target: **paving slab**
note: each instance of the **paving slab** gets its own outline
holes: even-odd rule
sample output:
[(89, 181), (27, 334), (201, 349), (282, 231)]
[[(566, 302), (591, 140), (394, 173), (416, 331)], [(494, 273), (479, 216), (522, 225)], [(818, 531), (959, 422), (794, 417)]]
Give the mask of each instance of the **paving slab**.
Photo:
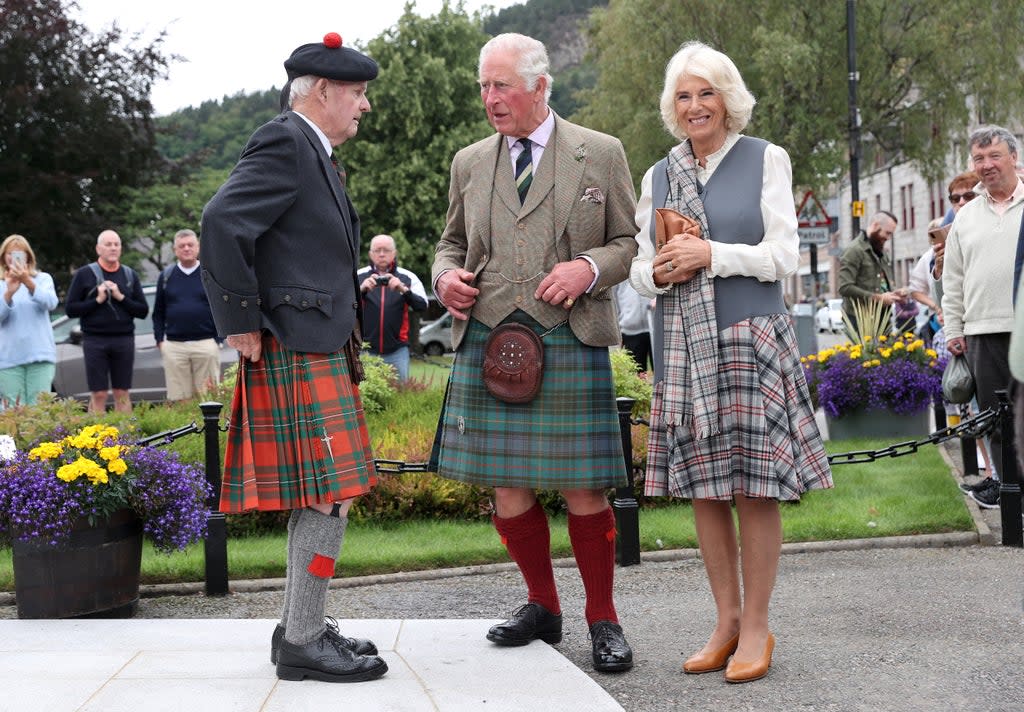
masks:
[[(623, 708), (601, 687), (554, 648), (539, 642), (512, 650), (495, 647), (479, 634), (496, 620), (376, 620), (340, 621), (341, 629), (351, 635), (374, 639), (390, 669), (385, 677), (367, 683), (279, 682), (269, 661), (269, 635), (278, 621), (267, 619), (136, 619), (132, 620), (0, 620), (0, 712), (296, 712), (343, 708), (371, 712), (458, 712), (481, 710), (492, 712), (553, 709), (569, 712), (620, 712)], [(529, 670), (525, 677), (511, 672)]]

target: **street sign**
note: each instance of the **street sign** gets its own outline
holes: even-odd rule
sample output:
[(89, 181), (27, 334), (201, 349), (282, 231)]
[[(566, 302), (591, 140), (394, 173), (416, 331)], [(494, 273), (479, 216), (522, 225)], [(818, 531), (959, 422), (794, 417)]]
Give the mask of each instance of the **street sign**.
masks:
[(826, 245), (830, 243), (831, 235), (828, 226), (824, 227), (798, 227), (798, 233), (801, 246), (812, 245)]
[(811, 191), (807, 191), (797, 210), (798, 224), (798, 231), (801, 247), (815, 245), (826, 245), (830, 243), (831, 237), (831, 220), (820, 203)]
[(860, 200), (851, 202), (851, 213), (852, 217), (864, 217), (865, 213), (865, 202)]
[(829, 227), (832, 221), (820, 203), (814, 195), (812, 191), (807, 191), (804, 196), (797, 210), (798, 224), (799, 227)]

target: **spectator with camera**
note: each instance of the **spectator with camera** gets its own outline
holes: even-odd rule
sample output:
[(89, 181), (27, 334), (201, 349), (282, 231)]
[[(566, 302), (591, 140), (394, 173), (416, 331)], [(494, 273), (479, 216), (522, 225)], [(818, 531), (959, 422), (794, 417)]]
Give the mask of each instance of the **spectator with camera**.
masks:
[(409, 372), (409, 338), (410, 330), (409, 309), (422, 313), (427, 307), (427, 297), (421, 280), (411, 271), (398, 266), (396, 243), (390, 235), (380, 234), (371, 240), (369, 253), (370, 265), (358, 273), (357, 279), (362, 293), (363, 308), (362, 337), (371, 354), (382, 356), (384, 361), (395, 368), (401, 382), (407, 380)]
[(21, 235), (14, 234), (7, 237), (0, 246), (0, 276), (4, 290), (0, 299), (0, 411), (5, 407), (35, 404), (39, 393), (50, 391), (55, 371), (56, 347), (48, 313), (57, 306), (58, 301), (52, 276), (38, 270), (34, 253), (27, 240)]

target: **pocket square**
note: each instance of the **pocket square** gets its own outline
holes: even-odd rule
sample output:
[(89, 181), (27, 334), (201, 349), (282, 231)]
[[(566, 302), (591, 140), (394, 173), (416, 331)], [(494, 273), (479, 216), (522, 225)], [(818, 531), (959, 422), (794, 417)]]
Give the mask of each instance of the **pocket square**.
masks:
[(603, 204), (605, 200), (603, 193), (599, 187), (587, 187), (585, 190), (579, 202), (587, 202), (597, 204)]

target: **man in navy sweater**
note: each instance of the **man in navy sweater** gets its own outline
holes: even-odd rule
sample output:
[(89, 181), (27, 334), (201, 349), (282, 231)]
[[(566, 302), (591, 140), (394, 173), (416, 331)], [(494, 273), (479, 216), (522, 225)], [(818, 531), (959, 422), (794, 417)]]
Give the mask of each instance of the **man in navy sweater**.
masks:
[(177, 264), (165, 269), (158, 281), (153, 313), (154, 336), (161, 353), (167, 389), (167, 399), (172, 401), (188, 399), (208, 390), (220, 381), (220, 349), (214, 322), (199, 270), (199, 242), (195, 232), (185, 228), (176, 233), (173, 244)]

